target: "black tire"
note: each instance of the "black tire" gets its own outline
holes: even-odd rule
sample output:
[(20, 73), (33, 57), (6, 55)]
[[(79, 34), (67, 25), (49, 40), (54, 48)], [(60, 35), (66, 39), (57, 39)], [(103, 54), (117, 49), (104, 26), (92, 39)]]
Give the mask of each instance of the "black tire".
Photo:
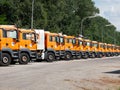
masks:
[(77, 59), (81, 59), (82, 57), (81, 53), (80, 52), (78, 56), (76, 56)]
[(6, 66), (10, 65), (12, 59), (11, 58), (9, 54), (7, 53), (2, 53), (2, 60), (0, 60), (0, 65), (2, 66)]
[(100, 52), (98, 55), (98, 58), (102, 58), (103, 56)]
[(28, 54), (26, 53), (21, 53), (20, 55), (19, 64), (28, 64), (28, 63), (30, 60), (30, 58)]
[(71, 60), (72, 58), (72, 54), (70, 52), (66, 52), (65, 57), (66, 60)]
[(92, 58), (95, 58), (96, 57), (95, 53), (92, 53)]
[(84, 53), (86, 54), (82, 57), (85, 59), (87, 59), (89, 57), (88, 53)]
[(55, 60), (55, 56), (54, 53), (50, 52), (48, 52), (47, 55), (47, 57), (46, 61), (49, 62), (53, 62)]

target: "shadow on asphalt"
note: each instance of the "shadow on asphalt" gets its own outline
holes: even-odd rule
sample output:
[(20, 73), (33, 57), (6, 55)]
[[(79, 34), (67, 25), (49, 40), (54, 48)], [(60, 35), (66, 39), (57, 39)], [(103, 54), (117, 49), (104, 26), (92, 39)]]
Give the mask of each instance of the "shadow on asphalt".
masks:
[(114, 71), (106, 72), (104, 73), (115, 74), (120, 74), (120, 70), (116, 70)]

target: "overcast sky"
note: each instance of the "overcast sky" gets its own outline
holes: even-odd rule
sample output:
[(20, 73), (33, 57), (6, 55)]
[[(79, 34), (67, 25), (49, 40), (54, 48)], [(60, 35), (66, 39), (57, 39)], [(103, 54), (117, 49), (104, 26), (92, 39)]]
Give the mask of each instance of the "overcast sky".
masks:
[(117, 30), (119, 30), (120, 32), (120, 0), (92, 0), (95, 2), (95, 6), (99, 8), (100, 12), (100, 15), (109, 20), (112, 24), (116, 26)]

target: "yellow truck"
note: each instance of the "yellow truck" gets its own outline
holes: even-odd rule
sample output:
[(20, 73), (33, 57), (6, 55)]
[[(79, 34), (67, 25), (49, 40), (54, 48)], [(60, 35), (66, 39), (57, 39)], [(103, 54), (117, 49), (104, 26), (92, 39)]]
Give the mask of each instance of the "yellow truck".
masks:
[(77, 59), (83, 58), (87, 58), (85, 57), (87, 56), (84, 48), (85, 47), (84, 44), (84, 39), (80, 37), (78, 37), (77, 40), (77, 49), (76, 47), (77, 55)]
[(18, 37), (19, 39), (18, 35), (18, 31), (16, 27), (12, 25), (0, 25), (0, 65), (4, 66), (8, 66), (12, 61), (19, 58), (19, 54), (18, 52), (19, 46), (19, 44)]
[(101, 42), (98, 42), (98, 57), (101, 58), (105, 56), (105, 52), (104, 47), (105, 49), (105, 44)]
[(17, 36), (19, 36), (18, 40), (19, 40), (18, 44), (20, 45), (18, 45), (19, 49), (18, 47), (19, 57), (19, 61), (17, 61), (21, 64), (27, 64), (29, 61), (36, 60), (36, 59), (38, 55), (37, 54), (38, 52), (36, 50), (37, 46), (36, 37), (36, 32), (35, 34), (34, 30), (26, 29), (18, 29), (19, 33), (19, 35)]
[(88, 59), (86, 58), (92, 57), (91, 48), (91, 40), (87, 39), (84, 39), (83, 42), (83, 48), (84, 54), (85, 54), (83, 58)]
[(42, 51), (43, 50), (42, 54), (41, 58), (42, 57), (41, 59), (45, 59), (46, 61), (51, 62), (55, 60), (58, 60), (65, 57), (64, 55), (65, 55), (64, 47), (65, 49), (64, 44), (64, 40), (63, 36), (59, 33), (52, 33), (48, 31), (40, 30), (35, 29), (35, 31), (39, 38), (37, 38), (37, 50), (41, 50)]

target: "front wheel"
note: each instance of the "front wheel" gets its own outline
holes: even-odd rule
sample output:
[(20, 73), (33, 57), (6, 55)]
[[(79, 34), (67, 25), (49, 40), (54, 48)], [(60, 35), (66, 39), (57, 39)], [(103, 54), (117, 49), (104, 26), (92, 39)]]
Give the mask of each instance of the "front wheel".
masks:
[(103, 56), (100, 52), (98, 55), (98, 58), (102, 58)]
[(67, 60), (71, 60), (72, 58), (72, 56), (70, 52), (66, 52), (65, 60), (66, 59)]
[(0, 65), (2, 66), (6, 66), (10, 65), (12, 59), (11, 58), (9, 54), (7, 53), (2, 53), (2, 60), (0, 60)]
[(96, 57), (95, 53), (92, 53), (92, 58), (95, 58)]
[(85, 59), (87, 59), (89, 57), (88, 53), (84, 53), (86, 54), (82, 57)]
[(55, 56), (54, 53), (50, 52), (48, 52), (47, 55), (47, 59), (46, 60), (47, 62), (51, 62), (55, 60)]
[(28, 54), (26, 53), (21, 53), (20, 56), (19, 64), (28, 64), (28, 63), (30, 60), (30, 58)]
[(76, 55), (77, 59), (81, 59), (82, 57), (82, 56), (80, 52), (78, 56), (77, 57)]

